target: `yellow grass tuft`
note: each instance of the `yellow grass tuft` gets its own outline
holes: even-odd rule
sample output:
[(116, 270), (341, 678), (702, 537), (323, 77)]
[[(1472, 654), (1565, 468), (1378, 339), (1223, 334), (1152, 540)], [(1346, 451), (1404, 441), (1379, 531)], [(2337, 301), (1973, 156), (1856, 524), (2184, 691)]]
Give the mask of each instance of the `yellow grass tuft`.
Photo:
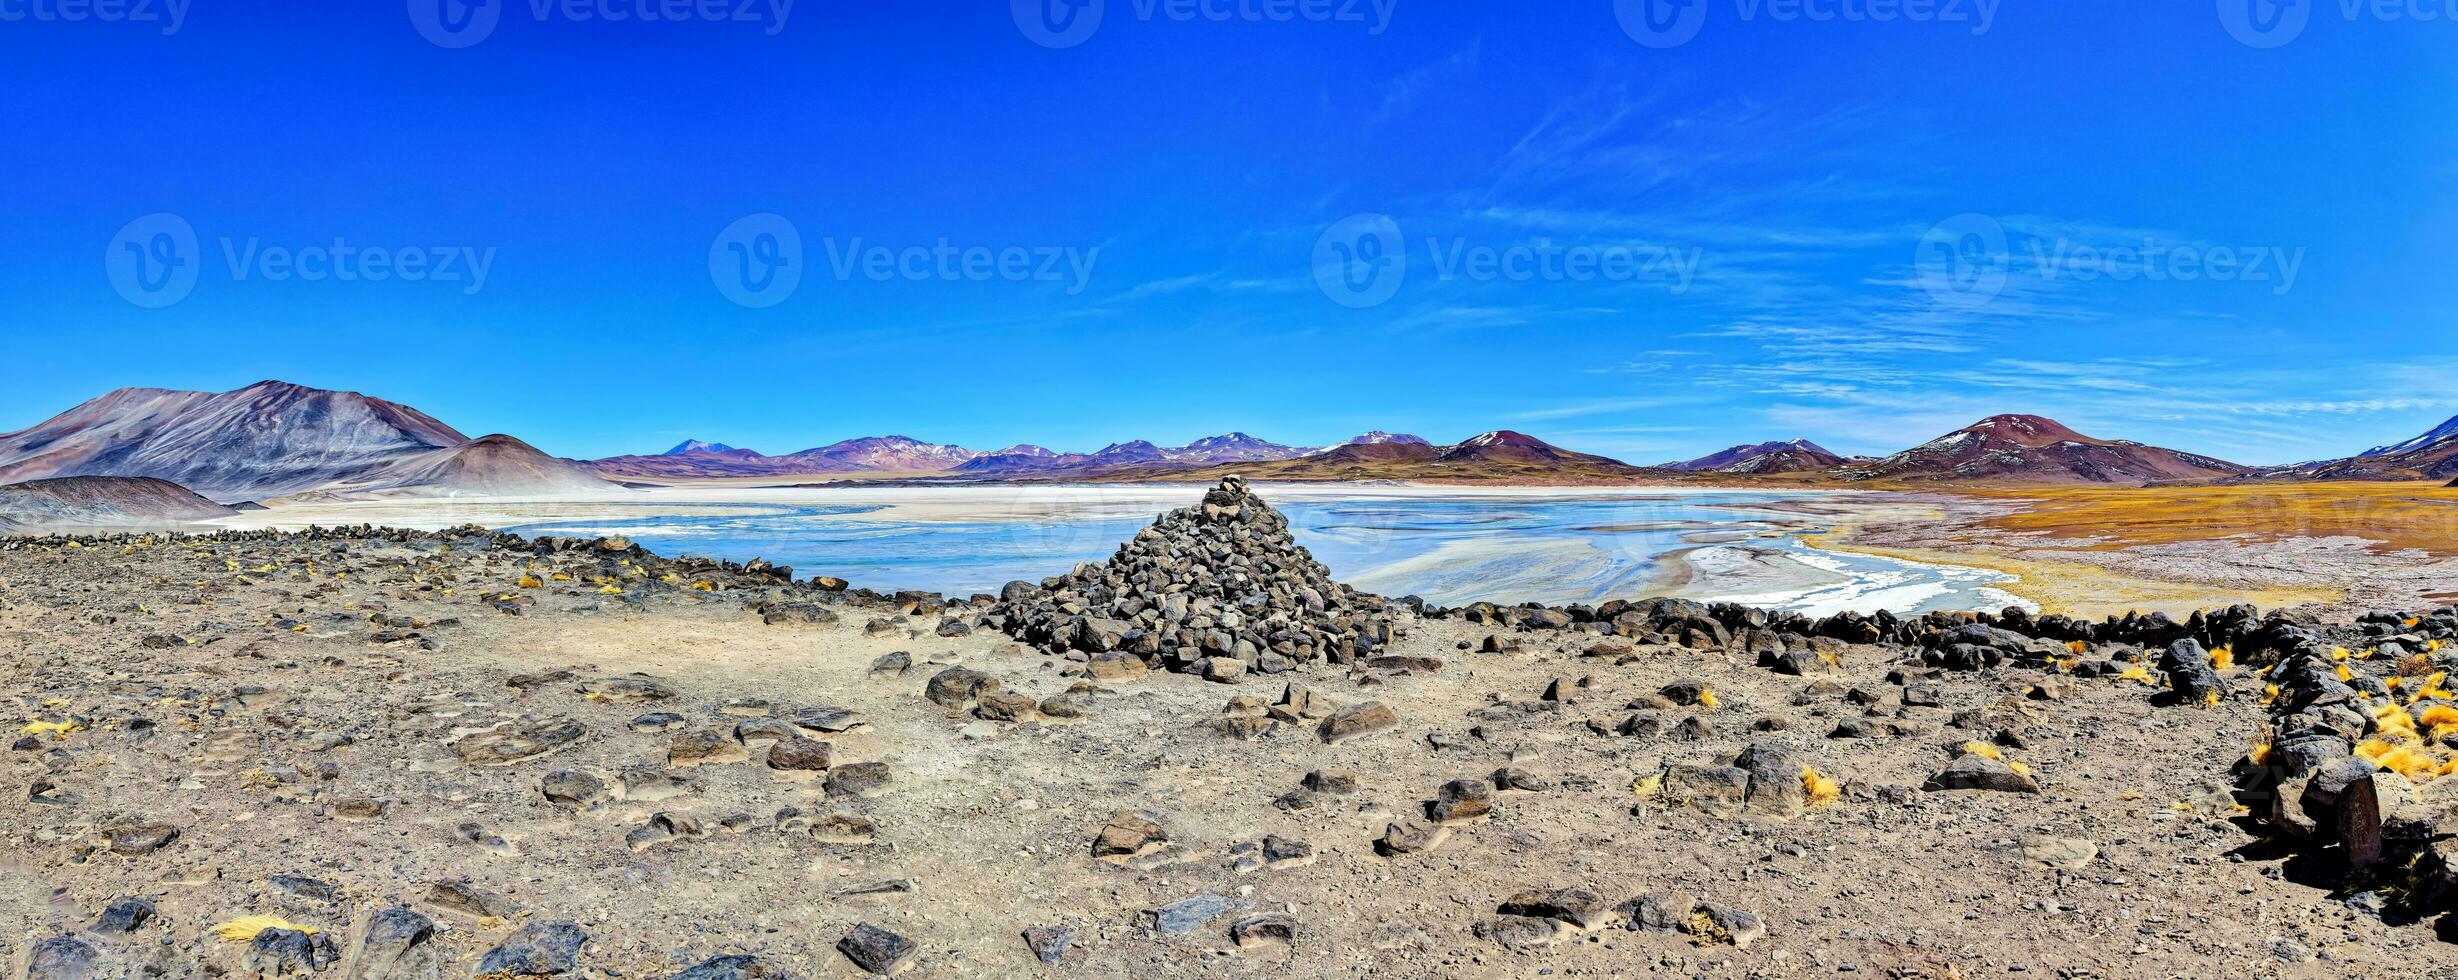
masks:
[(2342, 663), (2335, 668), (2336, 677), (2343, 682), (2350, 682), (2353, 678), (2352, 672), (2346, 664)]
[(623, 590), (617, 585), (610, 582), (601, 587), (598, 591), (601, 594), (621, 594)]
[(1974, 740), (1964, 742), (1955, 749), (1952, 754), (1957, 757), (1969, 755), (1974, 755), (1994, 760), (2003, 760), (2003, 754), (1995, 745), (1985, 742)]
[(1712, 690), (1702, 690), (1699, 695), (1698, 704), (1702, 707), (1712, 710), (1720, 708), (1720, 701)]
[(2223, 671), (2229, 670), (2232, 666), (2234, 654), (2229, 646), (2223, 645), (2209, 652), (2214, 670)]
[(52, 722), (48, 721), (36, 721), (26, 724), (21, 730), (21, 734), (41, 737), (46, 735), (56, 741), (65, 740), (70, 733), (84, 730), (84, 726), (73, 720)]
[(2247, 757), (2254, 766), (2266, 766), (2271, 763), (2274, 753), (2274, 746), (2269, 743), (2255, 743), (2248, 752)]
[(2277, 700), (2281, 693), (2280, 687), (2275, 684), (2269, 684), (2265, 686), (2263, 697), (2261, 701), (2262, 706), (2267, 707)]
[(1634, 794), (1640, 797), (1649, 797), (1661, 792), (1663, 780), (1661, 775), (1650, 775), (1636, 780), (1632, 787)]
[(2332, 653), (2332, 659), (2335, 661), (2345, 661), (2351, 659), (2353, 653), (2345, 647), (2334, 647)]
[(2376, 732), (2411, 740), (2419, 738), (2416, 730), (2414, 718), (2408, 714), (2404, 708), (2395, 704), (2384, 704), (2369, 710)]
[(2024, 763), (2016, 760), (2005, 760), (2004, 763), (2009, 769), (2018, 774), (2025, 775), (2031, 775), (2033, 770)]
[(275, 915), (259, 914), (248, 914), (214, 926), (209, 930), (214, 937), (226, 942), (250, 942), (267, 929), (282, 929), (301, 932), (312, 935), (319, 931), (315, 927), (294, 923)]
[(1812, 767), (1805, 764), (1802, 771), (1802, 784), (1809, 805), (1813, 807), (1832, 802), (1841, 796), (1841, 787), (1836, 781), (1824, 776)]
[(2077, 654), (2083, 654), (2088, 652), (2089, 644), (2085, 641), (2068, 641), (2067, 646), (2070, 652)]
[(2156, 686), (2157, 682), (2143, 665), (2135, 665), (2115, 676), (2117, 680), (2135, 681)]
[(516, 588), (531, 589), (541, 588), (544, 583), (534, 575), (523, 575), (516, 582)]

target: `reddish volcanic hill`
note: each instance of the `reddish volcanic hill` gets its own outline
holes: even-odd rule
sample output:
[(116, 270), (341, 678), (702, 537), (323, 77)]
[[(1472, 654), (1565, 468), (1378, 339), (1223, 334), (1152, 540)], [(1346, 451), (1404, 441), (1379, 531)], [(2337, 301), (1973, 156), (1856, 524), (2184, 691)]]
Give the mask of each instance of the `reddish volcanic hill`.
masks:
[(1688, 471), (1715, 471), (1737, 473), (1786, 473), (1819, 471), (1839, 468), (1849, 461), (1806, 439), (1795, 440), (1736, 446), (1713, 454), (1686, 461), (1663, 464), (1661, 468)]
[(1912, 449), (1844, 471), (1846, 479), (1945, 482), (2126, 483), (2221, 479), (2246, 474), (2247, 468), (2218, 459), (2125, 441), (2098, 439), (2082, 435), (2053, 420), (2031, 415), (1996, 415)]
[(1812, 445), (1807, 448), (1792, 448), (1778, 449), (1749, 456), (1735, 462), (1715, 468), (1714, 472), (1737, 474), (1777, 474), (1830, 472), (1845, 466), (1850, 462), (1842, 457)]
[(1577, 462), (1618, 466), (1627, 465), (1602, 457), (1577, 453), (1561, 449), (1535, 437), (1509, 430), (1499, 430), (1481, 434), (1444, 450), (1436, 458), (1437, 462), (1452, 463), (1501, 462), (1524, 464), (1555, 465)]

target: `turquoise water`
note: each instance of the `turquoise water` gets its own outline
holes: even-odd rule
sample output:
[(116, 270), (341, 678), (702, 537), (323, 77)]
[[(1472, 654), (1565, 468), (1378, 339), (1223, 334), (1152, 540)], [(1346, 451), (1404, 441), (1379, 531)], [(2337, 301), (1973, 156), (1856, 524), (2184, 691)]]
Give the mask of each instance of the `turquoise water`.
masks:
[[(1447, 605), (1476, 600), (1586, 602), (1664, 594), (1730, 599), (1809, 612), (2001, 608), (2015, 601), (1996, 587), (2002, 575), (1817, 551), (1797, 538), (1824, 525), (1788, 494), (1731, 493), (1651, 496), (1298, 498), (1277, 501), (1298, 540), (1343, 580), (1388, 595), (1416, 594)], [(985, 519), (919, 522), (893, 519), (894, 508), (868, 504), (711, 504), (662, 501), (639, 504), (637, 518), (601, 505), (588, 520), (528, 522), (505, 528), (522, 534), (622, 535), (663, 554), (700, 554), (738, 561), (758, 557), (794, 567), (797, 575), (827, 574), (882, 591), (917, 589), (960, 595), (995, 591), (1008, 580), (1036, 580), (1106, 556), (1154, 518), (1150, 513), (1020, 511)]]

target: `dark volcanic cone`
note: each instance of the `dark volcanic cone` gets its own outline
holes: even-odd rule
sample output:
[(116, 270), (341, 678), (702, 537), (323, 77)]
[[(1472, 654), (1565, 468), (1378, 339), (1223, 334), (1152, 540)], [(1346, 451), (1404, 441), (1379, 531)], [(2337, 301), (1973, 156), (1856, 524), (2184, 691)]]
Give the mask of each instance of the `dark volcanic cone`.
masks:
[(1134, 655), (1152, 665), (1193, 673), (1212, 658), (1235, 659), (1254, 672), (1281, 673), (1311, 661), (1350, 662), (1390, 639), (1383, 599), (1340, 584), (1290, 536), (1286, 519), (1232, 475), (1207, 492), (1201, 504), (1164, 514), (1106, 561), (1081, 565), (1069, 574), (1033, 583), (1009, 583), (991, 614), (991, 622), (1013, 637), (1057, 655), (1084, 657), (1116, 651)]

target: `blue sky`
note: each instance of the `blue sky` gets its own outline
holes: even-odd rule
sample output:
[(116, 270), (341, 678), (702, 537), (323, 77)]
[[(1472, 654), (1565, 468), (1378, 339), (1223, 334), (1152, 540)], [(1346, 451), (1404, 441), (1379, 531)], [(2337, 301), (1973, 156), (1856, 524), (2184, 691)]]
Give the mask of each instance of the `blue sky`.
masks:
[(720, 5), (727, 19), (640, 19), (662, 0), (497, 0), (492, 22), (439, 20), (432, 0), (332, 5), (150, 1), (132, 17), (66, 20), (52, 1), (0, 0), (0, 325), (10, 353), (0, 429), (19, 428), (118, 385), (224, 389), (271, 377), (401, 399), (472, 433), (510, 431), (564, 456), (656, 450), (689, 435), (779, 452), (887, 431), (987, 448), (1028, 440), (1074, 449), (1139, 437), (1172, 443), (1231, 429), (1312, 444), (1379, 427), (1449, 440), (1504, 426), (1643, 463), (1745, 442), (1807, 436), (1844, 452), (1888, 452), (2001, 410), (2049, 414), (2084, 430), (2261, 463), (2334, 456), (2413, 435), (2458, 411), (2458, 277), (2449, 272), (2458, 206), (2458, 26), (2313, 0), (2299, 29), (2242, 42), (2210, 2), (1891, 5), (1882, 0), (1698, 0), (1683, 37), (1649, 33), (1635, 0), (1501, 5), (1359, 0), (1109, 0), (1061, 36), (1007, 1)]

